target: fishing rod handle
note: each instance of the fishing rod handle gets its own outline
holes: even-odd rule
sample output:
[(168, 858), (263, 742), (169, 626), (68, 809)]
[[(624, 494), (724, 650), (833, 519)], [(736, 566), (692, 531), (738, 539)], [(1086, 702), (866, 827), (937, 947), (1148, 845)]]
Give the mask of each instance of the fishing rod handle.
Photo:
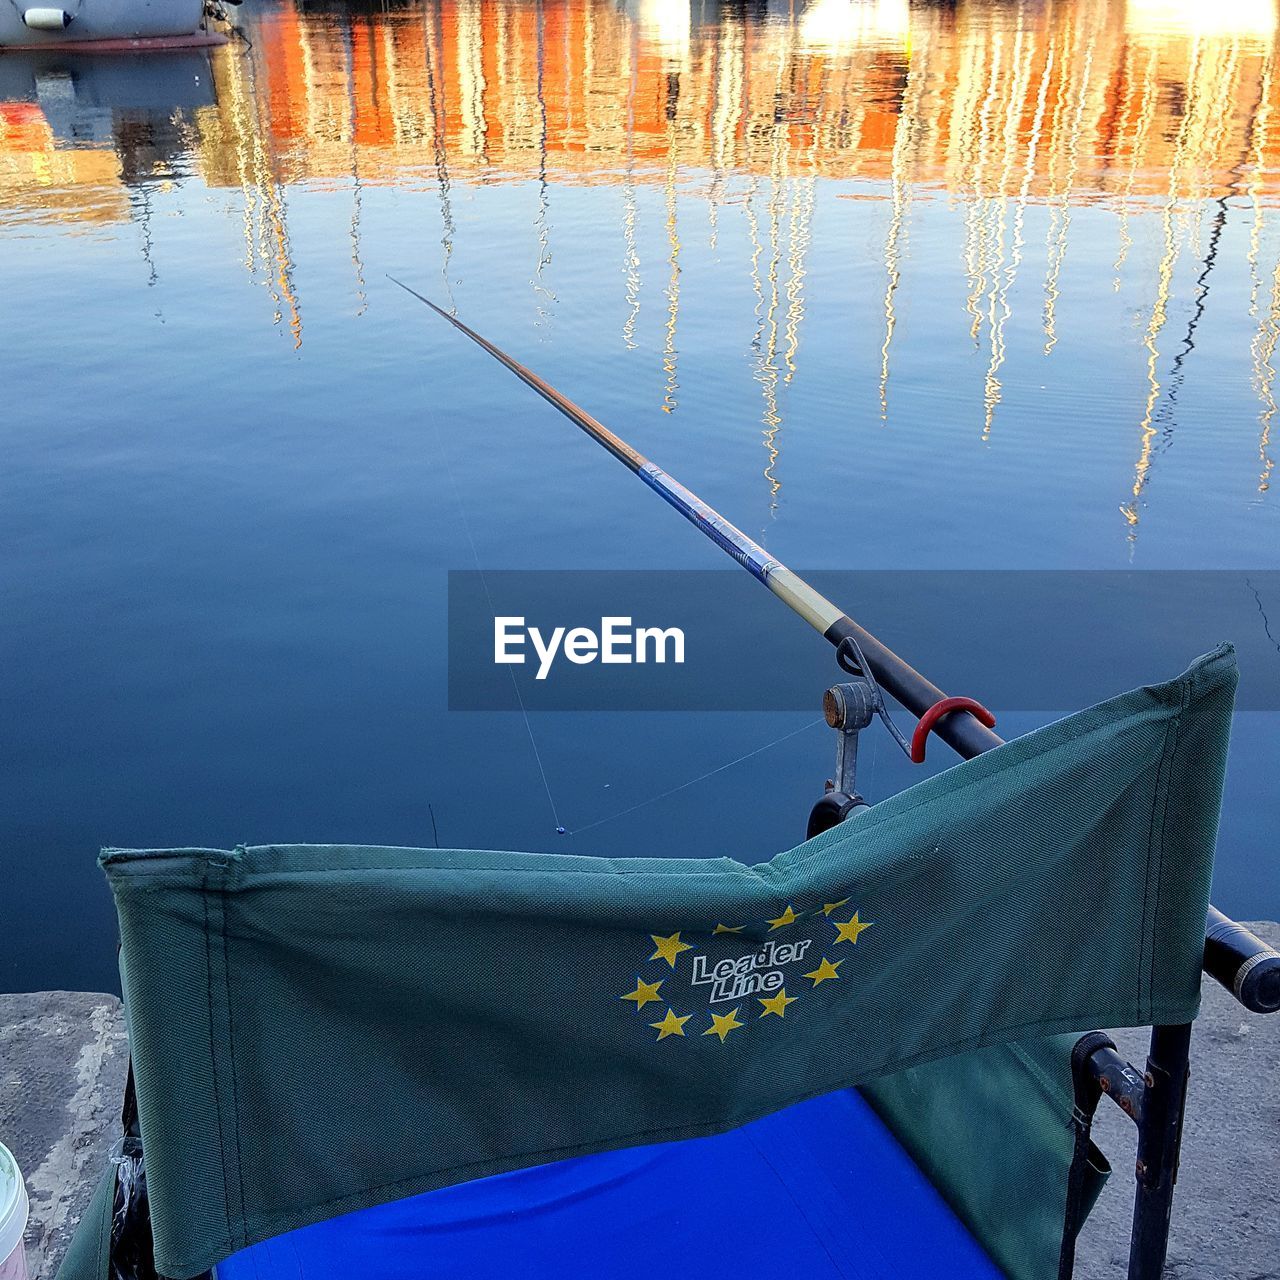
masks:
[(1272, 1013), (1280, 1011), (1280, 953), (1243, 926), (1232, 920), (1210, 905), (1207, 922), (1203, 966), (1206, 972), (1232, 993), (1240, 1004), (1254, 1013)]

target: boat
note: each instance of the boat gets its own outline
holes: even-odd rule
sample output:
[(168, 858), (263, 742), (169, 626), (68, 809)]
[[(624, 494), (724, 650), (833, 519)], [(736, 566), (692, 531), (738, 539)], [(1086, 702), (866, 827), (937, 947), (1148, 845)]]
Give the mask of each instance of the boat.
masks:
[(210, 21), (222, 19), (221, 5), (204, 0), (61, 0), (60, 4), (39, 4), (21, 0), (11, 0), (0, 7), (0, 51), (57, 49), (69, 51), (118, 52), (195, 47), (224, 43), (228, 36), (211, 29)]

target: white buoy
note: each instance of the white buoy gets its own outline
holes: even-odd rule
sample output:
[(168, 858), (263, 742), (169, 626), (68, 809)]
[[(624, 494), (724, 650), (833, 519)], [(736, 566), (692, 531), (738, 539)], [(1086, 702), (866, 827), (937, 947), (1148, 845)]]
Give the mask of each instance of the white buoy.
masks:
[(47, 7), (27, 8), (23, 13), (23, 21), (28, 28), (44, 31), (62, 31), (72, 23), (72, 15), (60, 8)]
[(4, 1146), (0, 1145), (0, 1280), (27, 1280), (23, 1236), (28, 1217), (28, 1198), (22, 1176), (12, 1155)]

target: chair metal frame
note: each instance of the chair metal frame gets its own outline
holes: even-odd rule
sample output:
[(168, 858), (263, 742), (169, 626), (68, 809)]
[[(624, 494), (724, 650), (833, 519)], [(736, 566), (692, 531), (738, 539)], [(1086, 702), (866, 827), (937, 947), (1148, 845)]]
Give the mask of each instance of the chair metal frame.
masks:
[[(1135, 1199), (1127, 1280), (1158, 1280), (1163, 1275), (1172, 1215), (1173, 1194), (1178, 1172), (1190, 1063), (1191, 1024), (1153, 1026), (1145, 1070), (1140, 1073), (1117, 1053), (1114, 1046), (1099, 1046), (1086, 1056), (1083, 1067), (1103, 1095), (1112, 1099), (1136, 1124)], [(1258, 1015), (1280, 1012), (1280, 954), (1243, 926), (1211, 906), (1207, 922), (1203, 971), (1227, 989), (1242, 1007)]]

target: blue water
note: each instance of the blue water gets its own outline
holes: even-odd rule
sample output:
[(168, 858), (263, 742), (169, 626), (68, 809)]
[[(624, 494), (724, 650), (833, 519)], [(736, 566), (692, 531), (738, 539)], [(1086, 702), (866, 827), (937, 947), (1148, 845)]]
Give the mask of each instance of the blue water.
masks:
[[(386, 278), (390, 272), (437, 298), (598, 415), (788, 563), (812, 568), (1280, 568), (1280, 516), (1270, 482), (1273, 351), (1280, 329), (1280, 225), (1263, 66), (1275, 32), (1184, 30), (1177, 6), (1125, 13), (1107, 6), (823, 7), (817, 17), (649, 5), (472, 3), (329, 11), (249, 0), (246, 43), (176, 60), (7, 64), (0, 82), (0, 301), (6, 357), (0, 495), (0, 988), (114, 986), (114, 914), (94, 861), (98, 847), (330, 841), (766, 857), (796, 841), (832, 761), (827, 731), (800, 714), (462, 714), (445, 710), (445, 575), (450, 568), (719, 568), (721, 555), (608, 456)], [(1280, 917), (1276, 716), (1238, 716), (1214, 899), (1243, 918)], [(883, 739), (863, 764), (872, 799), (912, 780)], [(983, 653), (973, 652), (970, 691), (982, 694)]]

